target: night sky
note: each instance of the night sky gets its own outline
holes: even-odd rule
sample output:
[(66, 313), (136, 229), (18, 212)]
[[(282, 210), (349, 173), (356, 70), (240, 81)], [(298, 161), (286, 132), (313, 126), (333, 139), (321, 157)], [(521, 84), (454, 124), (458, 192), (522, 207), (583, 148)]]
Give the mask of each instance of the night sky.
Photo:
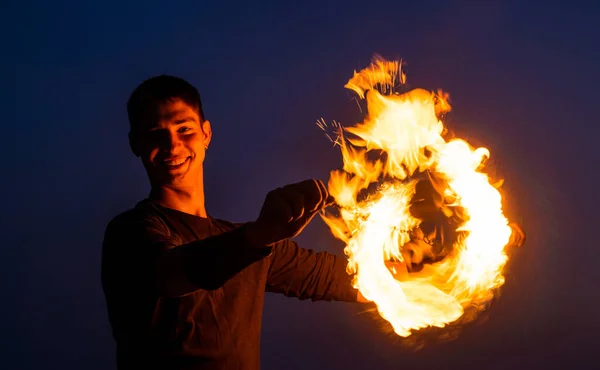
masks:
[[(103, 232), (108, 221), (146, 196), (149, 188), (142, 164), (128, 151), (126, 101), (132, 90), (145, 78), (164, 73), (186, 78), (200, 90), (206, 115), (213, 127), (213, 139), (205, 164), (208, 213), (236, 222), (254, 219), (269, 189), (308, 178), (328, 179), (329, 171), (340, 167), (340, 156), (315, 123), (320, 117), (350, 126), (361, 119), (353, 94), (342, 87), (354, 71), (366, 67), (374, 53), (405, 60), (408, 84), (414, 87), (449, 91), (453, 110), (446, 123), (459, 136), (491, 150), (490, 167), (503, 178), (506, 215), (522, 224), (529, 236), (525, 247), (512, 253), (502, 293), (482, 319), (466, 327), (458, 338), (448, 343), (435, 343), (418, 352), (407, 348), (359, 305), (303, 301), (269, 294), (265, 305), (261, 349), (263, 369), (530, 369), (593, 368), (598, 365), (600, 253), (598, 208), (599, 162), (598, 88), (600, 84), (600, 13), (598, 6), (536, 1), (499, 1), (487, 6), (475, 1), (218, 1), (154, 2), (18, 1), (0, 0), (0, 106), (2, 111), (0, 254), (0, 369), (114, 369), (114, 348), (100, 283), (100, 257)], [(303, 247), (342, 254), (342, 246), (317, 217), (298, 240)]]

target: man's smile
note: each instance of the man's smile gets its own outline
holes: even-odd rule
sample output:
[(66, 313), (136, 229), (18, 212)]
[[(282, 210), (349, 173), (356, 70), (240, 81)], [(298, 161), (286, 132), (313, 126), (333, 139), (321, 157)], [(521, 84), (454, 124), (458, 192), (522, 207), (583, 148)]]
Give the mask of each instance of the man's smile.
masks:
[(188, 164), (191, 159), (191, 157), (187, 156), (189, 157), (179, 157), (166, 159), (161, 162), (161, 165), (165, 165), (163, 166), (170, 171), (175, 171), (181, 169), (186, 165)]

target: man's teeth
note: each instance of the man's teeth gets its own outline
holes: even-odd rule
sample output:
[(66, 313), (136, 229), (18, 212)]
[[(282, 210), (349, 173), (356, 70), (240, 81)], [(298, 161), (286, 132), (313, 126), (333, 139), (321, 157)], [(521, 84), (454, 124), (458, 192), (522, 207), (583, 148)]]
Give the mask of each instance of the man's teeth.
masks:
[(182, 164), (188, 159), (186, 158), (181, 158), (183, 159), (170, 160), (166, 160), (165, 163), (170, 166), (177, 166)]

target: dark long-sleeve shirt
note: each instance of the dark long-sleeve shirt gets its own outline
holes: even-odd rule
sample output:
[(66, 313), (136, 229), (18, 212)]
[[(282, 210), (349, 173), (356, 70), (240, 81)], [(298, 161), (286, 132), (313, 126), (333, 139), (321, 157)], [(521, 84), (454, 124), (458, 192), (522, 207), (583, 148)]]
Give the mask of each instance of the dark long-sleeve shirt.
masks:
[(344, 260), (326, 252), (318, 253), (300, 247), (288, 239), (269, 248), (256, 248), (249, 245), (245, 239), (244, 226), (211, 218), (202, 218), (160, 206), (145, 199), (133, 209), (117, 216), (108, 224), (103, 245), (102, 268), (102, 283), (105, 294), (110, 322), (117, 345), (117, 364), (119, 369), (258, 369), (262, 310), (265, 291), (276, 292), (301, 299), (356, 301), (357, 291), (351, 287), (351, 277), (346, 273)]

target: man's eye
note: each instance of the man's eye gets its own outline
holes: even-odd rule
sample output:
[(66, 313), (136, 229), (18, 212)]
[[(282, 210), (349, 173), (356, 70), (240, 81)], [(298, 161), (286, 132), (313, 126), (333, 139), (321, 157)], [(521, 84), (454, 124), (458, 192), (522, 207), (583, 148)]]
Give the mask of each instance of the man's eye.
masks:
[(179, 133), (183, 133), (187, 132), (191, 130), (191, 128), (187, 127), (183, 126), (185, 127), (180, 127), (178, 130)]

